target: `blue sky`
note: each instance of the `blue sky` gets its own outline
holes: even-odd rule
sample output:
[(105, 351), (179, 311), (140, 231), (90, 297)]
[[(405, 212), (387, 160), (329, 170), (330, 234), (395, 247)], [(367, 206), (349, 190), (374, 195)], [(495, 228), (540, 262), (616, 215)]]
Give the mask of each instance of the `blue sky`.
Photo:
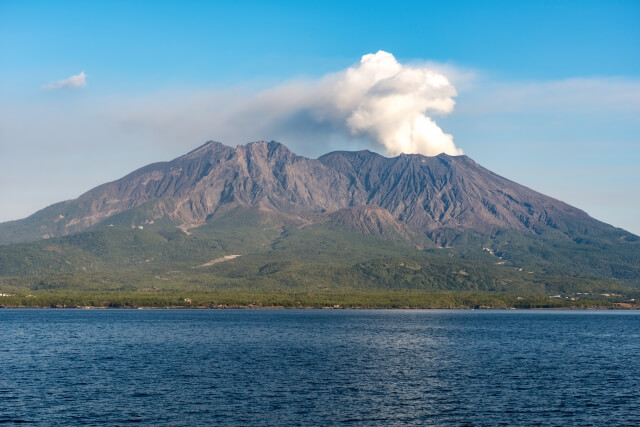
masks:
[[(114, 179), (150, 162), (171, 159), (212, 138), (233, 145), (256, 139), (278, 139), (302, 155), (316, 156), (333, 149), (370, 148), (385, 154), (385, 148), (365, 134), (355, 135), (337, 130), (337, 122), (294, 121), (296, 108), (309, 109), (309, 104), (291, 100), (297, 87), (306, 96), (320, 96), (327, 77), (356, 66), (364, 54), (389, 51), (402, 66), (434, 69), (448, 78), (455, 90), (455, 108), (429, 115), (466, 155), (503, 176), (583, 209), (596, 218), (640, 234), (640, 1), (576, 1), (320, 2), (116, 2), (0, 1), (0, 217), (0, 221), (20, 218), (57, 201), (73, 198), (96, 185)], [(72, 84), (64, 81), (83, 72), (86, 76)]]

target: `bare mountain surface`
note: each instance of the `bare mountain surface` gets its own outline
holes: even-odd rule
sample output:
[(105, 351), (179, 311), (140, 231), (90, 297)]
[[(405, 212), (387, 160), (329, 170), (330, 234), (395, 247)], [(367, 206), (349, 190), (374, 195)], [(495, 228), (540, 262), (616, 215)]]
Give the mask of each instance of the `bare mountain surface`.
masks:
[(350, 231), (365, 235), (378, 237), (387, 240), (399, 242), (409, 242), (417, 248), (422, 249), (436, 246), (423, 233), (417, 232), (405, 224), (399, 221), (390, 213), (385, 209), (378, 206), (364, 205), (366, 206), (354, 206), (323, 215), (326, 222), (321, 218), (317, 218), (312, 221), (316, 224), (340, 230)]
[(417, 155), (403, 155), (393, 158), (387, 158), (368, 151), (355, 152), (334, 152), (321, 157), (320, 161), (349, 177), (353, 188), (364, 189), (367, 197), (366, 203), (386, 208), (394, 217), (415, 229), (424, 231), (436, 237), (443, 229), (471, 230), (486, 234), (490, 234), (503, 229), (537, 232), (547, 227), (569, 230), (567, 222), (578, 221), (595, 221), (582, 211), (499, 176), (484, 168), (466, 156), (450, 156), (443, 154), (433, 157)]
[(329, 219), (335, 224), (340, 224), (348, 228), (366, 235), (372, 234), (382, 236), (388, 234), (401, 236), (408, 240), (410, 239), (409, 233), (406, 226), (394, 218), (388, 211), (383, 208), (375, 206), (357, 206), (349, 208), (341, 209), (329, 215)]
[(187, 154), (169, 162), (150, 164), (116, 181), (96, 187), (76, 199), (52, 205), (23, 220), (0, 224), (0, 243), (27, 241), (66, 235), (81, 231), (123, 212), (144, 206), (146, 219), (141, 222), (139, 217), (136, 225), (166, 218), (185, 230), (204, 223), (218, 214), (239, 207), (260, 207), (293, 216), (336, 210), (346, 206), (345, 200), (351, 200), (347, 178), (318, 161), (298, 156), (277, 142), (257, 142), (232, 148), (216, 142), (209, 142)]
[(23, 220), (0, 224), (0, 243), (23, 242), (72, 234), (116, 220), (122, 225), (140, 227), (160, 223), (180, 228), (185, 231), (217, 219), (238, 208), (253, 208), (283, 216), (300, 224), (331, 221), (344, 224), (361, 233), (410, 237), (410, 233), (420, 233), (443, 245), (449, 241), (452, 232), (474, 232), (488, 236), (504, 229), (534, 234), (555, 230), (573, 239), (596, 230), (599, 234), (613, 232), (632, 240), (635, 236), (595, 220), (580, 210), (501, 177), (482, 167), (466, 156), (439, 156), (405, 155), (389, 158), (367, 151), (329, 153), (316, 160), (298, 156), (278, 142), (255, 142), (233, 148), (211, 141), (185, 155), (168, 162), (150, 164), (116, 181), (101, 185), (75, 199), (50, 206)]
[[(212, 141), (172, 161), (150, 164), (118, 180), (97, 187), (74, 199), (49, 206), (25, 219), (0, 224), (0, 284), (47, 290), (113, 286), (145, 289), (232, 286), (250, 289), (367, 289), (480, 290), (566, 293), (569, 299), (576, 292), (620, 293), (627, 286), (640, 289), (640, 239), (632, 234), (590, 218), (585, 212), (492, 173), (466, 156), (401, 155), (390, 159), (368, 151), (330, 153), (314, 160), (294, 154), (282, 144), (273, 142), (254, 142), (233, 148)], [(626, 298), (640, 298), (631, 288)]]

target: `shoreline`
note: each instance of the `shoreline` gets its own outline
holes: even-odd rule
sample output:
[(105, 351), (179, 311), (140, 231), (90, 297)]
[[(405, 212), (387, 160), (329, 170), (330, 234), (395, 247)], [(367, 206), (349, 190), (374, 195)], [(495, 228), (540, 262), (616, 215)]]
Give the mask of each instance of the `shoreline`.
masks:
[(536, 310), (540, 309), (553, 310), (561, 309), (578, 310), (640, 310), (640, 298), (636, 295), (614, 295), (596, 298), (559, 297), (546, 295), (524, 295), (488, 292), (414, 291), (284, 291), (273, 291), (259, 292), (243, 290), (195, 290), (158, 292), (78, 291), (69, 290), (37, 291), (21, 295), (16, 291), (8, 290), (0, 299), (0, 308), (79, 309), (191, 309), (195, 310), (212, 309), (274, 310), (303, 309), (383, 309), (444, 310), (448, 309), (469, 310)]
[(10, 306), (0, 305), (0, 310), (4, 309), (11, 310), (21, 309), (36, 310), (195, 310), (199, 311), (204, 310), (312, 310), (406, 310), (437, 310), (441, 311), (454, 310), (477, 311), (635, 311), (640, 310), (640, 306), (634, 306), (630, 307), (622, 306), (601, 306), (579, 307), (574, 306), (558, 307), (465, 307), (412, 307), (408, 306), (404, 307), (374, 306), (327, 307), (303, 306), (292, 307), (282, 306), (257, 306), (245, 305), (223, 306), (134, 306), (119, 307), (99, 306), (58, 306), (54, 307), (40, 306)]

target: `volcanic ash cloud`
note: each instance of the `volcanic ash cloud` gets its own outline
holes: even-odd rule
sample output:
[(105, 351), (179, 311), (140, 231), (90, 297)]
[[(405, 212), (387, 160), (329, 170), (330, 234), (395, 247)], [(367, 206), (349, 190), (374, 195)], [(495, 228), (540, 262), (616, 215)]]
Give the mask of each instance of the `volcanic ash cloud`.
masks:
[(161, 99), (146, 99), (143, 105), (124, 107), (126, 117), (121, 121), (130, 129), (150, 128), (163, 138), (172, 135), (180, 139), (202, 135), (228, 142), (244, 143), (255, 140), (272, 139), (295, 144), (291, 147), (305, 153), (305, 149), (323, 153), (322, 148), (340, 149), (355, 139), (375, 150), (382, 148), (391, 156), (403, 153), (416, 153), (432, 156), (444, 153), (457, 156), (463, 152), (455, 146), (452, 136), (444, 132), (433, 119), (433, 115), (451, 113), (455, 104), (456, 90), (445, 76), (423, 65), (401, 65), (392, 54), (382, 51), (364, 55), (358, 63), (346, 69), (328, 74), (315, 79), (295, 80), (255, 93), (216, 92), (200, 94), (191, 98), (169, 96), (163, 103)]
[(247, 100), (246, 105), (233, 114), (231, 122), (235, 124), (234, 129), (251, 129), (255, 134), (270, 135), (277, 139), (292, 129), (308, 129), (309, 137), (317, 143), (326, 137), (325, 132), (340, 132), (356, 137), (364, 136), (374, 148), (382, 146), (389, 155), (397, 155), (401, 153), (416, 153), (433, 156), (444, 152), (451, 155), (459, 155), (463, 152), (455, 146), (452, 136), (443, 131), (428, 114), (448, 114), (454, 109), (456, 90), (445, 76), (424, 66), (408, 66), (400, 64), (392, 54), (382, 51), (376, 53), (364, 55), (358, 64), (341, 71), (329, 74), (315, 80), (297, 81), (266, 90)]
[(425, 67), (414, 67), (401, 65), (392, 54), (382, 51), (376, 53), (364, 55), (358, 64), (327, 79), (325, 86), (332, 95), (332, 105), (344, 120), (344, 124), (353, 135), (365, 134), (383, 146), (390, 155), (396, 155), (400, 153), (417, 153), (431, 156), (443, 153), (458, 155), (463, 152), (455, 146), (452, 136), (444, 132), (427, 113), (448, 114), (454, 109), (456, 90), (446, 77)]

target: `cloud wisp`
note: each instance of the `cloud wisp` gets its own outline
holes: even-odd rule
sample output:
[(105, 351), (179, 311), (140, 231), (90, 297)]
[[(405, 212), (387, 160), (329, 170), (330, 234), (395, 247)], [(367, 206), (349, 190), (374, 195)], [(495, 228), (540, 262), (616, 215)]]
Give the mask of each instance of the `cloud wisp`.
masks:
[(87, 83), (86, 79), (87, 77), (86, 73), (83, 71), (78, 74), (69, 77), (69, 78), (46, 84), (41, 87), (45, 90), (51, 90), (64, 89), (79, 88), (86, 87)]
[(218, 92), (196, 95), (187, 100), (180, 96), (171, 100), (141, 104), (126, 112), (121, 122), (129, 128), (146, 129), (165, 134), (191, 135), (194, 129), (202, 129), (205, 122), (208, 136), (227, 142), (242, 143), (259, 139), (276, 139), (301, 149), (299, 140), (315, 146), (320, 154), (330, 147), (332, 140), (339, 140), (348, 147), (354, 139), (375, 150), (383, 149), (389, 156), (404, 153), (417, 153), (432, 156), (442, 153), (458, 155), (463, 153), (455, 144), (451, 135), (443, 132), (432, 116), (449, 114), (453, 110), (457, 93), (452, 83), (442, 74), (425, 65), (403, 65), (390, 53), (379, 51), (377, 53), (364, 55), (358, 63), (344, 70), (313, 79), (292, 81), (257, 93)]
[(562, 113), (599, 114), (606, 113), (623, 114), (640, 112), (640, 81), (628, 78), (614, 77), (581, 78), (577, 77), (559, 80), (518, 82), (483, 81), (470, 91), (465, 98), (465, 102), (457, 109), (457, 114), (471, 114), (475, 115), (501, 113)]

